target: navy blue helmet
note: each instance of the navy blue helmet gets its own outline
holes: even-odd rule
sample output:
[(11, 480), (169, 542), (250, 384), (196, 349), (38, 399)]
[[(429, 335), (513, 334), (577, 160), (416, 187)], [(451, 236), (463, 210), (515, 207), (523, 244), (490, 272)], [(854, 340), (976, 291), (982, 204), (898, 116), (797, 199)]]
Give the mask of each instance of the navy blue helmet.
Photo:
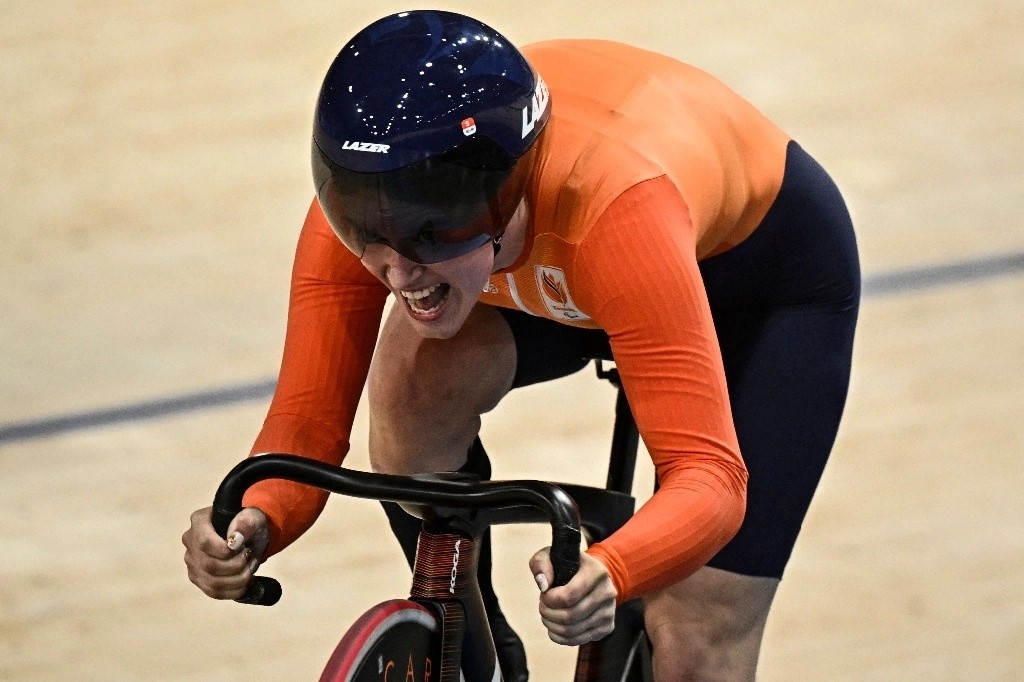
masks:
[(317, 103), (312, 144), (313, 174), (319, 201), (335, 233), (359, 257), (368, 243), (384, 243), (414, 262), (432, 263), (460, 256), (500, 236), (524, 195), (537, 139), (550, 116), (548, 89), (520, 52), (497, 31), (470, 17), (448, 12), (427, 10), (400, 13), (380, 19), (361, 31), (342, 48), (326, 75)]

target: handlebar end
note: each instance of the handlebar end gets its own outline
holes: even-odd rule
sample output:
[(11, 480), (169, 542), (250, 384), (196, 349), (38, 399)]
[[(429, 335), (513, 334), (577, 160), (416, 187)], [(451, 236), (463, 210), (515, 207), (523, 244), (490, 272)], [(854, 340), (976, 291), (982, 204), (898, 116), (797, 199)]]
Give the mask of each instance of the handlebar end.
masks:
[(271, 606), (277, 603), (282, 595), (282, 588), (280, 583), (275, 579), (263, 576), (259, 576), (254, 578), (243, 596), (235, 600), (237, 603), (265, 606)]

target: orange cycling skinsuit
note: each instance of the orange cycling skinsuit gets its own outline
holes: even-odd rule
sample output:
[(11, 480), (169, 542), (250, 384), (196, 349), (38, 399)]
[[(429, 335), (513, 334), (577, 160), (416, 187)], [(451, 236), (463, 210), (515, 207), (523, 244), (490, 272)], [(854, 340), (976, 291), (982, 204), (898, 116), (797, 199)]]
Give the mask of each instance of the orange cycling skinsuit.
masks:
[[(594, 40), (553, 40), (521, 49), (549, 88), (551, 112), (525, 193), (530, 215), (525, 246), (514, 265), (493, 274), (480, 302), (501, 308), (515, 335), (519, 357), (516, 386), (582, 368), (583, 357), (551, 370), (531, 366), (557, 361), (560, 344), (603, 342), (616, 362), (641, 434), (655, 464), (660, 488), (620, 531), (587, 551), (606, 564), (622, 601), (670, 585), (707, 564), (746, 574), (780, 577), (832, 446), (846, 393), (859, 287), (856, 251), (848, 214), (837, 190), (820, 167), (780, 129), (714, 77), (665, 56), (621, 44)], [(300, 234), (293, 274), (285, 351), (276, 393), (252, 453), (288, 452), (340, 465), (347, 452), (354, 415), (366, 379), (388, 291), (336, 237), (315, 199)], [(326, 494), (284, 481), (265, 481), (249, 491), (243, 503), (263, 509), (271, 524), (270, 555), (290, 544), (312, 524), (325, 504)]]

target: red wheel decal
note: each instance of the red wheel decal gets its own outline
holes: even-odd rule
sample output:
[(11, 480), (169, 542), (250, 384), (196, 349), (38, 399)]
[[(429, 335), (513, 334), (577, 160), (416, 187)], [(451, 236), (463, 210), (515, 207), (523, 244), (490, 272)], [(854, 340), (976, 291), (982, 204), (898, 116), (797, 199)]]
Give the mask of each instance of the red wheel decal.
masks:
[(347, 682), (366, 653), (388, 629), (399, 623), (414, 622), (421, 624), (433, 633), (440, 628), (434, 613), (422, 605), (406, 600), (390, 600), (376, 605), (361, 616), (349, 629), (339, 643), (328, 662), (320, 678), (320, 682)]

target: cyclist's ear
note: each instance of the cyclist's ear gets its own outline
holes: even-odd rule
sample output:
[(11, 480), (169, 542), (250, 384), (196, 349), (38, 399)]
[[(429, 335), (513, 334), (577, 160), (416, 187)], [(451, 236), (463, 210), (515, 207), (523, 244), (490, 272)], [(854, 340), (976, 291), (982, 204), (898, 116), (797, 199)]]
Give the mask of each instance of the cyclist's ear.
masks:
[(535, 554), (530, 561), (530, 568), (538, 587), (542, 593), (547, 591), (547, 590), (554, 580), (554, 569), (550, 559), (550, 547), (546, 547)]

